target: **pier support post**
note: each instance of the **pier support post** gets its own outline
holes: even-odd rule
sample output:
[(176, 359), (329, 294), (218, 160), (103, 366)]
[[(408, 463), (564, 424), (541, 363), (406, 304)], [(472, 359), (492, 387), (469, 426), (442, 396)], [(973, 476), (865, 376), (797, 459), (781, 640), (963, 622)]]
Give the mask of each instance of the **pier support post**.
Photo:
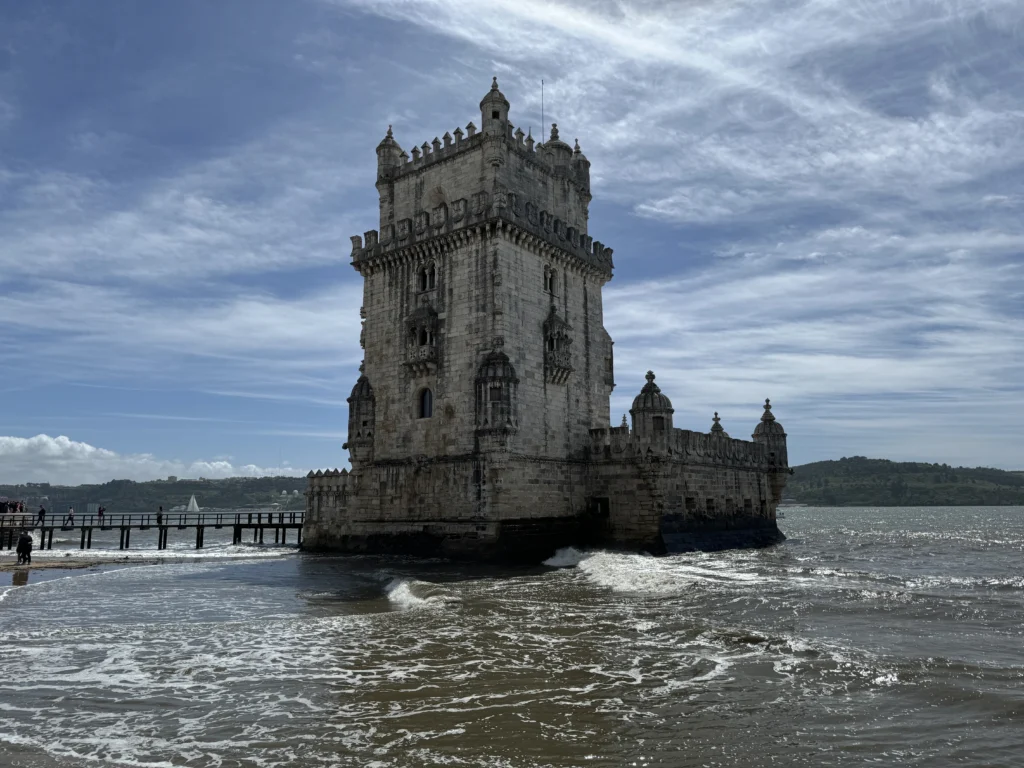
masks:
[(200, 549), (203, 548), (204, 531), (204, 527), (202, 525), (198, 525), (196, 529), (196, 549)]

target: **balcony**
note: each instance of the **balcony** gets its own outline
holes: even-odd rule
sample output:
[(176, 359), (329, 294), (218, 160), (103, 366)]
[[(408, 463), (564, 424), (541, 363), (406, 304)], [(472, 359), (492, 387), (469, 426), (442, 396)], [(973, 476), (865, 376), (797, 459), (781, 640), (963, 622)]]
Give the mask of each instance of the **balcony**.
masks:
[(433, 345), (425, 345), (423, 346), (416, 346), (408, 348), (405, 364), (413, 376), (417, 377), (432, 374), (436, 372), (439, 357), (437, 347)]
[(574, 370), (571, 364), (571, 352), (567, 349), (547, 349), (545, 352), (545, 368), (547, 380), (552, 383), (559, 384), (564, 384)]

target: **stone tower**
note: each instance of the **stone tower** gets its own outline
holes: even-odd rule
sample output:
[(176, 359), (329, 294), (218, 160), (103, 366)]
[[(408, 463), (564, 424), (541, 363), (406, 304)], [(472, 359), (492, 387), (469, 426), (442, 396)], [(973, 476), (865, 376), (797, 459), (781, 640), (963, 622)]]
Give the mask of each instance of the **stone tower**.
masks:
[[(630, 466), (609, 465), (603, 443), (609, 434), (609, 400), (614, 384), (612, 342), (603, 325), (602, 288), (612, 277), (612, 250), (589, 237), (590, 164), (580, 148), (561, 141), (556, 124), (543, 144), (509, 122), (510, 105), (495, 80), (480, 102), (479, 128), (472, 122), (405, 152), (389, 129), (376, 149), (379, 228), (352, 238), (352, 264), (363, 280), (362, 330), (363, 364), (349, 400), (348, 443), (351, 471), (311, 474), (305, 540), (310, 548), (482, 555), (549, 551), (553, 545), (599, 538), (609, 508), (611, 529), (628, 530), (630, 541), (658, 535), (616, 517), (615, 486), (621, 479), (631, 489)], [(658, 451), (669, 455), (682, 438), (672, 424), (672, 406), (651, 374), (633, 405), (633, 432), (626, 426), (610, 432), (645, 455)], [(774, 437), (756, 450), (782, 455)]]

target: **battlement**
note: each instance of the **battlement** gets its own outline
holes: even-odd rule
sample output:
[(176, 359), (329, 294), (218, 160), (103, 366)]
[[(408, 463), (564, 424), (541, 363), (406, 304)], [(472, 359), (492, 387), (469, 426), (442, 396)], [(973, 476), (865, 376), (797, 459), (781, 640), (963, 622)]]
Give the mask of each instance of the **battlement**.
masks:
[(613, 267), (613, 250), (546, 211), (541, 209), (532, 201), (523, 201), (518, 193), (500, 192), (495, 199), (486, 192), (478, 192), (470, 199), (462, 198), (452, 201), (451, 205), (442, 203), (429, 211), (418, 211), (415, 215), (384, 226), (383, 231), (369, 230), (362, 235), (351, 236), (351, 261), (357, 269), (363, 264), (386, 255), (391, 255), (439, 237), (465, 230), (475, 230), (485, 223), (503, 221), (536, 238), (543, 243), (561, 249), (578, 258), (610, 277)]
[(320, 470), (314, 472), (310, 471), (307, 475), (309, 483), (307, 494), (322, 491), (329, 491), (338, 490), (346, 486), (348, 481), (349, 473), (347, 469), (335, 469), (326, 471)]
[[(503, 132), (498, 138), (506, 150), (513, 152), (521, 158), (544, 168), (549, 174), (564, 176), (590, 198), (589, 162), (582, 153), (577, 140), (574, 148), (570, 148), (558, 139), (557, 123), (552, 125), (552, 139), (545, 143), (537, 143), (532, 135), (532, 127), (525, 133), (510, 122), (506, 122)], [(486, 139), (472, 121), (467, 124), (465, 132), (458, 127), (452, 132), (415, 146), (407, 153), (395, 142), (394, 147), (397, 151), (396, 159), (378, 165), (378, 182), (395, 181), (408, 175), (417, 173), (460, 154), (482, 149)], [(389, 129), (388, 138), (393, 139)]]
[(597, 461), (620, 461), (654, 456), (695, 464), (731, 465), (748, 468), (771, 469), (777, 462), (766, 444), (675, 428), (661, 436), (649, 439), (641, 438), (627, 426), (590, 429), (591, 440), (590, 459)]
[(458, 127), (451, 133), (446, 132), (442, 138), (435, 137), (431, 142), (424, 141), (420, 146), (413, 146), (410, 153), (400, 149), (399, 163), (378, 169), (378, 180), (395, 180), (420, 171), (446, 159), (452, 158), (457, 154), (470, 151), (481, 146), (483, 135), (478, 133), (474, 122), (467, 123), (465, 132)]

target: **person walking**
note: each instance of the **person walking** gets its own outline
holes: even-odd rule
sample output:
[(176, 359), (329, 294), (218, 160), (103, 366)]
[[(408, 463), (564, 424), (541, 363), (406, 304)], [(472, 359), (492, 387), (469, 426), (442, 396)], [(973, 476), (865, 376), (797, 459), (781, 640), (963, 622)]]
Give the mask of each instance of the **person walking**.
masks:
[(44, 525), (46, 512), (45, 508), (41, 503), (37, 515), (37, 523), (40, 527)]
[(103, 525), (105, 512), (105, 507), (101, 505), (98, 508), (97, 513), (98, 521), (101, 527)]
[(18, 540), (17, 546), (18, 564), (31, 564), (31, 555), (33, 540), (31, 536), (26, 530), (22, 530)]
[(157, 523), (160, 527), (163, 523), (163, 509), (161, 504), (158, 508), (157, 519)]
[(74, 511), (73, 507), (69, 507), (68, 514), (65, 523), (66, 527), (74, 527)]

